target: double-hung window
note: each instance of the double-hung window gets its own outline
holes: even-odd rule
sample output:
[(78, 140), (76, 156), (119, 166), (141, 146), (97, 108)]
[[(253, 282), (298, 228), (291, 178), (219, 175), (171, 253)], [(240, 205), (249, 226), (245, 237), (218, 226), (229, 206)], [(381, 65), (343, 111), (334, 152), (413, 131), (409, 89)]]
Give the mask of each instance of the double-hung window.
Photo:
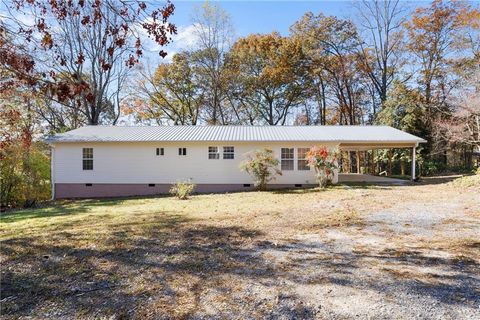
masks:
[(281, 169), (284, 170), (294, 170), (294, 148), (281, 148)]
[(234, 147), (232, 146), (224, 146), (223, 149), (223, 159), (234, 159)]
[(83, 148), (82, 153), (83, 170), (93, 170), (93, 148)]
[(307, 171), (311, 169), (310, 168), (308, 164), (308, 160), (306, 159), (306, 155), (309, 150), (309, 148), (298, 148), (297, 151), (297, 170), (303, 170)]
[(185, 148), (178, 148), (178, 155), (182, 156), (186, 156), (187, 154), (187, 149)]
[(163, 156), (164, 154), (164, 148), (156, 148), (156, 155), (159, 156)]
[(214, 146), (209, 146), (208, 149), (208, 159), (219, 159), (219, 156), (218, 147)]

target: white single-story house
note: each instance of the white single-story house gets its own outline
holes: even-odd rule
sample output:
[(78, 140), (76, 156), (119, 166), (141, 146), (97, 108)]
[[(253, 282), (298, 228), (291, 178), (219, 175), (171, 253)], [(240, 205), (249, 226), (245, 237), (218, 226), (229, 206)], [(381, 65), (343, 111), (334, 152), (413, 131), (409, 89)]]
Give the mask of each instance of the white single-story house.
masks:
[[(64, 133), (55, 135), (45, 139), (52, 147), (51, 165), (52, 169), (52, 195), (54, 199), (68, 198), (116, 197), (120, 196), (147, 195), (166, 193), (175, 182), (189, 180), (197, 185), (196, 192), (216, 192), (246, 190), (253, 188), (252, 178), (245, 172), (241, 171), (239, 167), (247, 152), (266, 147), (272, 149), (280, 161), (281, 175), (271, 182), (270, 188), (280, 188), (316, 185), (314, 171), (306, 165), (305, 152), (313, 146), (337, 147), (341, 150), (363, 150), (383, 148), (410, 148), (414, 151), (417, 146), (426, 140), (387, 126), (124, 126), (87, 126)], [(412, 164), (412, 177), (415, 177), (415, 165)], [(335, 173), (334, 183), (338, 181), (338, 173)]]

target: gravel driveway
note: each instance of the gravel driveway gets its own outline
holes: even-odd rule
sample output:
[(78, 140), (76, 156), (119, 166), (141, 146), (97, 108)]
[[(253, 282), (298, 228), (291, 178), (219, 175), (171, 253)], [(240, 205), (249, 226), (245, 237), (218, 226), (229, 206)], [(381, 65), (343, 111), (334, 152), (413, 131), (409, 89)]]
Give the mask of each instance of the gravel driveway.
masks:
[[(468, 190), (464, 193), (445, 195), (440, 198), (422, 202), (407, 197), (386, 210), (372, 212), (364, 217), (364, 225), (328, 230), (320, 234), (302, 234), (283, 242), (277, 242), (257, 249), (279, 272), (278, 281), (274, 282), (280, 301), (287, 307), (278, 309), (275, 317), (294, 318), (347, 319), (353, 318), (368, 319), (480, 319), (480, 261), (470, 258), (470, 253), (477, 257), (480, 249), (479, 234), (480, 192), (475, 197), (476, 190)], [(253, 285), (257, 291), (267, 290), (272, 284), (268, 282)], [(478, 200), (475, 215), (468, 214), (469, 205)], [(357, 190), (361, 197), (370, 197), (371, 191)]]
[[(476, 189), (457, 192), (442, 186), (416, 185), (418, 186), (385, 186), (370, 188), (355, 188), (346, 187), (348, 196), (312, 204), (296, 204), (298, 212), (316, 207), (356, 211), (360, 212), (361, 222), (317, 229), (313, 232), (288, 232), (284, 226), (268, 230), (263, 238), (252, 241), (237, 248), (230, 259), (243, 262), (233, 272), (214, 276), (204, 281), (197, 302), (202, 311), (194, 313), (191, 318), (208, 319), (212, 318), (323, 319), (480, 319), (480, 244), (479, 240), (480, 228), (480, 199), (475, 196)], [(380, 210), (369, 210), (369, 204), (385, 201), (388, 205), (382, 204)], [(224, 295), (235, 298), (224, 303), (219, 303)], [(448, 192), (440, 197), (436, 196), (440, 190)]]

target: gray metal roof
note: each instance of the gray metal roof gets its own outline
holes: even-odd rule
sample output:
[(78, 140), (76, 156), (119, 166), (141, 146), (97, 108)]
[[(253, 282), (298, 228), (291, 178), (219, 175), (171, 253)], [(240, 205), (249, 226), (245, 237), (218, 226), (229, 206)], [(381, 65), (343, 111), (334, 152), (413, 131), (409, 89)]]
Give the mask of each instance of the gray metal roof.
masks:
[(423, 139), (388, 126), (86, 126), (71, 131), (46, 138), (45, 141), (50, 143), (67, 142), (137, 142), (160, 141), (268, 141), (287, 141), (348, 142), (409, 143), (417, 143), (426, 142)]

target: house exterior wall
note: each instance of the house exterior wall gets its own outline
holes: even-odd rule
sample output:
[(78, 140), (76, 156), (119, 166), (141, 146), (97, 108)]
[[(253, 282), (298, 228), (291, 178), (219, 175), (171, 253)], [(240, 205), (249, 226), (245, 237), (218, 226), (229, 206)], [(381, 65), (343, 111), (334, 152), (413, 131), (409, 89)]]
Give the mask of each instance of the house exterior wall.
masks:
[[(332, 144), (304, 142), (235, 142), (216, 143), (200, 142), (191, 143), (155, 142), (104, 142), (100, 143), (58, 143), (53, 146), (53, 177), (55, 177), (55, 198), (140, 195), (163, 193), (167, 192), (171, 184), (184, 180), (190, 180), (198, 186), (197, 190), (201, 192), (209, 192), (242, 190), (244, 184), (253, 184), (250, 176), (239, 169), (240, 164), (245, 158), (245, 154), (253, 150), (265, 147), (271, 148), (280, 161), (281, 148), (295, 148), (294, 171), (283, 171), (283, 175), (271, 182), (272, 187), (292, 187), (296, 184), (309, 185), (315, 185), (314, 170), (304, 171), (297, 170), (297, 148), (309, 148), (313, 145), (326, 145), (332, 147), (336, 146)], [(93, 170), (82, 170), (82, 148), (93, 148)], [(208, 159), (208, 146), (218, 146), (220, 154), (220, 159)], [(233, 146), (235, 150), (234, 159), (223, 159), (223, 146)], [(187, 156), (178, 155), (178, 148), (187, 148)], [(156, 148), (164, 148), (165, 155), (156, 156)], [(155, 184), (155, 187), (149, 187), (148, 184)], [(93, 184), (88, 187), (84, 184)], [(337, 174), (334, 183), (338, 179)]]

